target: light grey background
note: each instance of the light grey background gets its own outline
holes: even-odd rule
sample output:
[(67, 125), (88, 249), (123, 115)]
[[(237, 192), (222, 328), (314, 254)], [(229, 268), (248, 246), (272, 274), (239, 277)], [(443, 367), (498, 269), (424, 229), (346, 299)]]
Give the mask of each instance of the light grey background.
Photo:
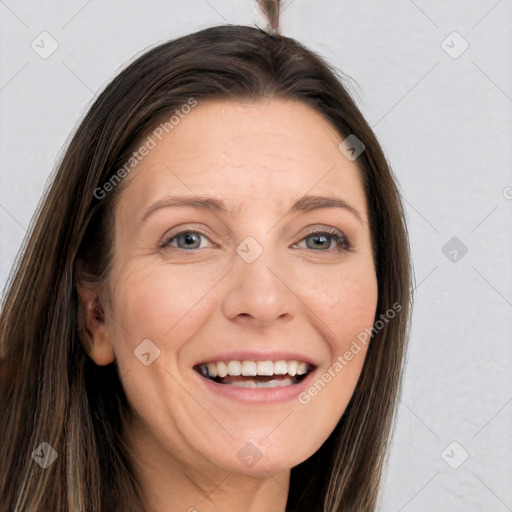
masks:
[[(512, 285), (511, 256), (512, 162), (512, 1), (403, 0), (375, 1), (284, 0), (281, 32), (305, 43), (358, 82), (350, 91), (378, 136), (398, 178), (406, 204), (417, 283), (413, 328), (403, 395), (381, 508), (382, 512), (501, 512), (512, 510), (512, 385), (511, 370)], [(64, 142), (97, 93), (134, 56), (164, 40), (218, 23), (263, 24), (253, 0), (98, 1), (36, 2), (4, 0), (0, 2), (1, 47), (0, 96), (0, 236), (1, 244), (0, 285), (2, 289), (46, 182)], [(50, 48), (51, 40), (40, 41), (45, 30), (59, 43), (53, 55), (43, 59), (30, 45)]]

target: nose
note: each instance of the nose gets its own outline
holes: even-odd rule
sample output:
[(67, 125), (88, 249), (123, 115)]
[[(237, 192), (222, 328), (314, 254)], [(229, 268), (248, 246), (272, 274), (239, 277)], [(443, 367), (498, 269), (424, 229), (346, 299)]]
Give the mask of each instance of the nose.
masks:
[(252, 326), (256, 328), (266, 327), (277, 321), (287, 323), (294, 317), (299, 300), (293, 290), (293, 278), (290, 270), (286, 271), (273, 259), (268, 256), (269, 251), (264, 251), (254, 262), (248, 263), (238, 256), (236, 257), (233, 270), (228, 274), (229, 283), (228, 290), (224, 298), (222, 307), (224, 315), (229, 319), (247, 327)]

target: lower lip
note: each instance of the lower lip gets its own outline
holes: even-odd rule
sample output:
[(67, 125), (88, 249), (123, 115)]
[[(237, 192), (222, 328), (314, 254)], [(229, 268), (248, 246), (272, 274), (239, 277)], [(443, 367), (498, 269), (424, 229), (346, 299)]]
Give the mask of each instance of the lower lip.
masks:
[(267, 388), (248, 388), (225, 384), (221, 384), (205, 377), (196, 372), (199, 378), (209, 390), (219, 396), (240, 402), (247, 403), (259, 403), (263, 404), (284, 402), (297, 399), (299, 394), (309, 387), (314, 375), (315, 370), (309, 372), (303, 380), (299, 383), (281, 387)]

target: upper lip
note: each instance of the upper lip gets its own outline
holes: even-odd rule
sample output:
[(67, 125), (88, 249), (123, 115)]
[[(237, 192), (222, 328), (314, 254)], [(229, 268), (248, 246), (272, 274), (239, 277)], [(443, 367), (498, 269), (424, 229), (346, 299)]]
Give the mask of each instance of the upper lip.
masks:
[(234, 351), (230, 352), (225, 352), (210, 356), (206, 356), (202, 359), (196, 362), (194, 366), (202, 364), (213, 363), (223, 361), (267, 361), (294, 360), (307, 363), (311, 367), (316, 367), (318, 365), (313, 358), (307, 355), (291, 351), (268, 351), (264, 352), (260, 351)]

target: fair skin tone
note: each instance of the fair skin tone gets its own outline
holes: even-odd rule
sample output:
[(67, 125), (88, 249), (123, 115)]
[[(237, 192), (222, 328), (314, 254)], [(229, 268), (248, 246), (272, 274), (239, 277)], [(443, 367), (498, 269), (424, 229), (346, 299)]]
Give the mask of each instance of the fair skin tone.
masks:
[[(291, 469), (315, 453), (336, 426), (352, 395), (365, 358), (366, 346), (307, 403), (298, 401), (298, 392), (305, 392), (344, 355), (357, 335), (373, 325), (377, 301), (377, 288), (365, 197), (356, 162), (351, 162), (337, 149), (342, 138), (320, 114), (304, 104), (276, 99), (254, 103), (220, 101), (200, 102), (136, 167), (121, 195), (115, 217), (112, 271), (108, 284), (112, 295), (112, 309), (100, 292), (80, 285), (81, 300), (90, 305), (86, 322), (93, 341), (88, 354), (100, 366), (116, 361), (126, 394), (136, 416), (122, 431), (131, 449), (144, 495), (151, 512), (243, 510), (249, 512), (284, 512)], [(312, 370), (302, 383), (292, 384), (288, 394), (261, 401), (250, 398), (274, 391), (218, 384), (197, 372), (198, 364), (219, 360), (218, 355), (243, 352), (256, 360), (298, 359), (308, 361)], [(183, 206), (164, 206), (161, 201), (178, 196), (205, 196), (225, 201), (227, 212)], [(291, 210), (294, 203), (307, 195), (335, 198), (346, 202), (347, 207)], [(148, 366), (133, 354), (143, 340), (146, 360), (161, 351)], [(343, 236), (350, 248), (331, 235), (310, 235), (314, 231), (327, 229)], [(102, 303), (103, 313), (94, 312), (95, 300)], [(237, 396), (222, 391), (237, 389)]]

